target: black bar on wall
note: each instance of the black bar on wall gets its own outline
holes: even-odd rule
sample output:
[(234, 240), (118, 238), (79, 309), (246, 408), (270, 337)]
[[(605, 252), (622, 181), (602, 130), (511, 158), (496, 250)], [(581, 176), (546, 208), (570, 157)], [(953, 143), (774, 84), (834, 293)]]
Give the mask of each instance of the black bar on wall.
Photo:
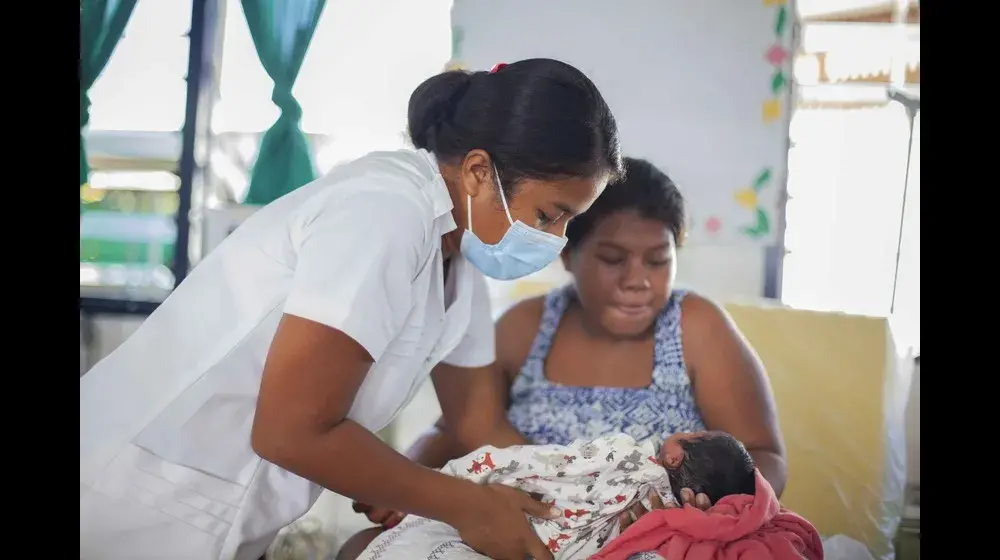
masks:
[(189, 48), (185, 120), (182, 132), (182, 149), (179, 165), (180, 183), (179, 192), (179, 206), (176, 214), (177, 236), (172, 270), (176, 286), (180, 284), (189, 272), (190, 264), (190, 219), (192, 204), (193, 186), (198, 167), (196, 156), (196, 145), (199, 127), (198, 118), (199, 108), (202, 103), (204, 88), (211, 83), (212, 58), (214, 54), (214, 33), (217, 26), (218, 0), (193, 0), (191, 22), (189, 37)]
[(781, 284), (783, 257), (785, 249), (783, 244), (767, 247), (764, 251), (764, 277), (763, 294), (765, 298), (776, 299), (781, 299)]

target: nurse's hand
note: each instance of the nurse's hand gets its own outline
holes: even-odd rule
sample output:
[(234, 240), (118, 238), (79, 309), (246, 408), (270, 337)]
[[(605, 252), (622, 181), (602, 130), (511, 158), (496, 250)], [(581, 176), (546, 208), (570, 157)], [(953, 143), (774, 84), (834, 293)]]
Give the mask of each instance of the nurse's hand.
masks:
[(353, 511), (357, 513), (364, 514), (370, 522), (380, 525), (385, 530), (391, 529), (400, 523), (407, 514), (389, 509), (372, 506), (355, 501), (351, 503)]
[(459, 519), (449, 522), (459, 533), (464, 542), (476, 551), (496, 560), (522, 560), (526, 558), (537, 560), (553, 560), (553, 555), (537, 536), (525, 515), (549, 520), (561, 515), (549, 505), (536, 500), (520, 490), (497, 484), (483, 486), (484, 492), (478, 494), (466, 512)]

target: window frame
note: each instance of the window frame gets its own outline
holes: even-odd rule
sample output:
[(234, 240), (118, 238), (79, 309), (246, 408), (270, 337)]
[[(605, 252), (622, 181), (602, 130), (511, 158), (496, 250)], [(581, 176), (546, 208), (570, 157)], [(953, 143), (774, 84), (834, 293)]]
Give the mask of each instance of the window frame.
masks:
[[(196, 157), (197, 145), (204, 137), (210, 117), (210, 93), (217, 73), (214, 67), (220, 17), (219, 0), (192, 0), (186, 87), (185, 118), (181, 133), (181, 151), (177, 166), (180, 183), (178, 190), (179, 203), (175, 217), (176, 231), (174, 258), (170, 268), (174, 278), (174, 289), (183, 281), (190, 269), (191, 212), (195, 178), (201, 171)], [(79, 300), (80, 313), (89, 316), (102, 314), (123, 315), (150, 315), (162, 301), (121, 298), (85, 296), (81, 294)]]

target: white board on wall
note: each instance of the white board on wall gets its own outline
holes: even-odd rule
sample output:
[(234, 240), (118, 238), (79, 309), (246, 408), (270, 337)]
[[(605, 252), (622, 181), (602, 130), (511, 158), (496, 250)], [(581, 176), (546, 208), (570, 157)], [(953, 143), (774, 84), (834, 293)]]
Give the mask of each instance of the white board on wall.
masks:
[(786, 172), (791, 70), (792, 5), (784, 0), (623, 0), (615, 3), (604, 0), (504, 0), (455, 0), (452, 10), (454, 65), (471, 69), (488, 69), (497, 63), (537, 57), (556, 58), (575, 65), (591, 77), (606, 98), (618, 121), (625, 155), (648, 158), (673, 177), (689, 202), (689, 245), (774, 245)]

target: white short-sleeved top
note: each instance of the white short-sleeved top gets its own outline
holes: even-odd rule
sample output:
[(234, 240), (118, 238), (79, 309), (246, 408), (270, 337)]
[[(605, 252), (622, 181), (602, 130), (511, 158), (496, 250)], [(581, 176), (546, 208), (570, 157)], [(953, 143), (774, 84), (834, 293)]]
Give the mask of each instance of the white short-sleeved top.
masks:
[(487, 287), (481, 274), (459, 256), (453, 257), (446, 290), (440, 236), (456, 228), (450, 196), (432, 155), (423, 150), (372, 153), (332, 170), (329, 174), (260, 209), (209, 255), (127, 341), (81, 378), (81, 483), (88, 484), (127, 444), (136, 446), (171, 464), (192, 468), (246, 487), (260, 461), (250, 447), (250, 431), (265, 358), (282, 312), (338, 328), (363, 345), (375, 360), (347, 417), (374, 431), (384, 427), (411, 398), (437, 362), (474, 368), (494, 361), (494, 342)]

